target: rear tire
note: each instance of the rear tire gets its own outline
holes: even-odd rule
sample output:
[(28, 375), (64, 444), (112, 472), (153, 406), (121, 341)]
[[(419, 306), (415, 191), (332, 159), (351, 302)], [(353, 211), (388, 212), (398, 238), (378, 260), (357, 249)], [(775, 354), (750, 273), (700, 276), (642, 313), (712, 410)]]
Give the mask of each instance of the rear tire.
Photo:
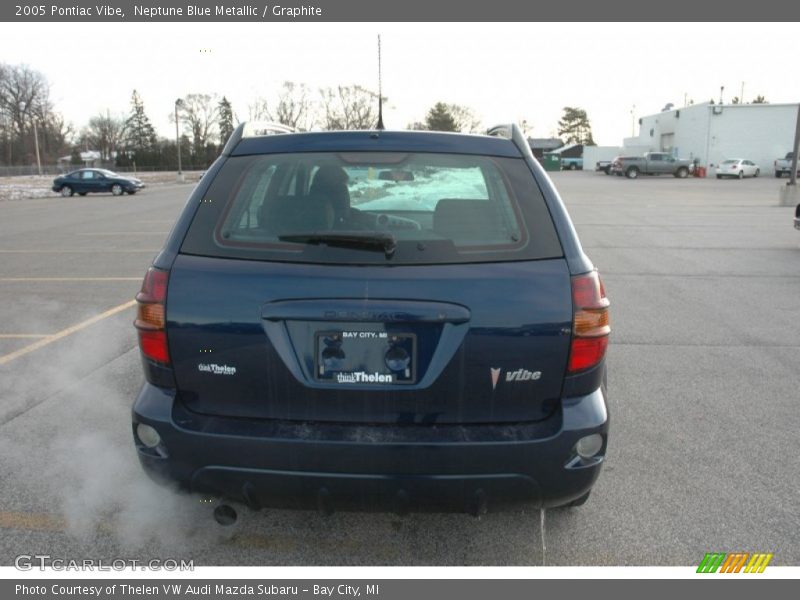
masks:
[(754, 176), (755, 178), (759, 177), (760, 173), (760, 169), (756, 169)]
[(124, 191), (121, 185), (119, 184), (116, 184), (112, 185), (111, 190), (112, 195), (116, 196), (120, 196), (122, 195)]
[(62, 197), (71, 197), (74, 193), (71, 187), (69, 186), (64, 186), (60, 189), (60, 193)]
[(716, 175), (716, 177), (718, 180), (722, 179), (722, 175)]
[(630, 179), (635, 179), (638, 177), (639, 173), (639, 169), (636, 167), (629, 167), (625, 173), (626, 177)]
[(569, 167), (569, 170), (576, 170), (577, 167), (576, 167), (575, 163), (571, 163)]
[(776, 170), (774, 174), (775, 178), (781, 178), (782, 176), (782, 172)]

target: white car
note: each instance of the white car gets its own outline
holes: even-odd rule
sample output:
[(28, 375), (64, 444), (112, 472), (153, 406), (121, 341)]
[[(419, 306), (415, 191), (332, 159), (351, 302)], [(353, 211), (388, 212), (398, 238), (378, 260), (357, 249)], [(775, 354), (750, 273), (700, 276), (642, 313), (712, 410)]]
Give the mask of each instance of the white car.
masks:
[(745, 177), (758, 177), (760, 173), (759, 166), (747, 159), (729, 159), (722, 162), (718, 167), (716, 173), (717, 180), (723, 177), (737, 177), (741, 179)]

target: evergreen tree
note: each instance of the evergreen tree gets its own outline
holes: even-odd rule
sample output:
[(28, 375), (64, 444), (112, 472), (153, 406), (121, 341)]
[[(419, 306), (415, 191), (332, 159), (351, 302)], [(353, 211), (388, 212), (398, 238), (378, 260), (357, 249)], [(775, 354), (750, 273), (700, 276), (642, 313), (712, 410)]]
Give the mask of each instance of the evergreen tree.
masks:
[(217, 109), (218, 111), (218, 124), (220, 136), (220, 143), (224, 145), (235, 129), (233, 112), (231, 103), (225, 96), (219, 101)]
[(587, 145), (594, 145), (594, 141), (592, 136), (591, 127), (586, 111), (582, 109), (574, 107), (564, 107), (564, 113), (558, 124), (558, 136), (565, 136), (566, 143), (575, 143)]
[(143, 102), (137, 91), (133, 90), (131, 101), (131, 113), (125, 122), (125, 130), (126, 134), (125, 143), (127, 150), (133, 152), (134, 156), (139, 155), (139, 162), (152, 151), (157, 141), (155, 130), (145, 112)]
[(453, 132), (458, 131), (458, 124), (448, 105), (442, 102), (437, 102), (429, 111), (425, 120), (425, 128), (432, 131), (440, 131)]

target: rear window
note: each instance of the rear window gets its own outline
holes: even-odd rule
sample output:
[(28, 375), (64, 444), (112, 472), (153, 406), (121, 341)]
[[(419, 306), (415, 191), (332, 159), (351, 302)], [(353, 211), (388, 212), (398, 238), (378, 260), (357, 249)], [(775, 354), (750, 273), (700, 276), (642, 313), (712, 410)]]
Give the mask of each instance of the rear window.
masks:
[[(422, 264), (542, 259), (563, 256), (545, 201), (529, 169), (522, 159), (427, 153), (353, 153), (302, 153), (233, 157), (226, 160), (199, 207), (181, 249), (182, 253), (235, 258), (337, 264)], [(391, 240), (392, 252), (384, 251), (387, 238)]]

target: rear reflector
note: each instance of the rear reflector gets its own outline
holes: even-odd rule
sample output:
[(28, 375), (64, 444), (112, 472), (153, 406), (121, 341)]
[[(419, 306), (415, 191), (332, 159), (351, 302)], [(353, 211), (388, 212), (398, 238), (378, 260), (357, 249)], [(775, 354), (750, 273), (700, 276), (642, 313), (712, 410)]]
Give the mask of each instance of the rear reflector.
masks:
[(574, 320), (573, 335), (568, 366), (568, 370), (570, 374), (585, 370), (595, 366), (604, 358), (608, 343), (608, 337), (610, 330), (608, 309), (609, 305), (603, 284), (596, 271), (572, 278), (572, 285)]
[(146, 273), (141, 290), (136, 297), (138, 304), (137, 318), (134, 324), (138, 330), (140, 350), (144, 356), (151, 360), (165, 364), (170, 363), (166, 332), (165, 306), (168, 277), (168, 272), (151, 267)]
[(165, 331), (152, 331), (139, 329), (139, 340), (140, 348), (143, 354), (152, 360), (165, 364), (169, 363), (169, 356)]
[(574, 338), (572, 343), (568, 371), (573, 373), (587, 369), (596, 365), (601, 361), (605, 354), (608, 342), (608, 336), (594, 338)]

